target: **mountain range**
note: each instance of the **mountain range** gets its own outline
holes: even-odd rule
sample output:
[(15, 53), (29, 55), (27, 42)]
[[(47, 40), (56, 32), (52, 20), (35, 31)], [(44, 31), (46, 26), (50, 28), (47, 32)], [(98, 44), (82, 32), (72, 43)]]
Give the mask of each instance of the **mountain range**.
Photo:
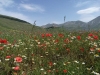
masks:
[[(51, 23), (53, 24), (48, 24), (40, 26), (34, 26), (34, 30), (45, 30), (47, 28), (56, 28), (70, 30), (74, 30), (72, 31), (77, 30), (100, 30), (100, 16), (97, 17), (90, 21), (86, 23), (87, 22), (78, 21), (80, 20), (76, 21), (69, 21), (61, 24)], [(9, 16), (4, 15), (0, 15), (0, 30), (6, 30), (10, 29), (17, 30), (27, 31), (31, 31), (33, 26), (32, 24), (26, 21), (16, 18)]]
[(80, 20), (76, 21), (69, 21), (61, 24), (57, 24), (53, 23), (54, 24), (47, 24), (40, 27), (47, 28), (52, 27), (52, 26), (56, 28), (56, 27), (60, 27), (64, 28), (68, 30), (99, 30), (100, 28), (100, 16), (97, 17), (90, 21), (86, 23), (87, 22), (78, 21)]

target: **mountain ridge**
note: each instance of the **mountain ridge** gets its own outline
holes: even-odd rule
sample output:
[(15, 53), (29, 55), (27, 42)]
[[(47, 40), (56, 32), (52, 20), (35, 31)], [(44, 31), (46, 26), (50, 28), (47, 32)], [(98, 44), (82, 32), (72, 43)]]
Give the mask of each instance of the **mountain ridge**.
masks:
[[(87, 23), (79, 20), (77, 21), (70, 21), (60, 24), (56, 24), (56, 26), (60, 27), (64, 26), (63, 27), (67, 29), (73, 28), (71, 29), (77, 29), (81, 28), (82, 29), (86, 29), (87, 31), (89, 25), (91, 28), (91, 29), (95, 30), (100, 28), (100, 16), (97, 17), (88, 22)], [(53, 24), (48, 25), (50, 24), (46, 25), (48, 24), (41, 26), (41, 27), (45, 28), (53, 26)]]
[(29, 23), (30, 24), (29, 22), (23, 20), (13, 17), (5, 15), (1, 15), (0, 13), (0, 18), (4, 18), (17, 21), (25, 23)]
[(31, 24), (28, 22), (14, 17), (3, 15), (0, 14), (0, 27), (1, 29), (0, 30), (4, 30), (2, 29), (6, 30), (10, 29), (17, 30), (26, 31), (30, 31), (32, 28), (32, 24)]

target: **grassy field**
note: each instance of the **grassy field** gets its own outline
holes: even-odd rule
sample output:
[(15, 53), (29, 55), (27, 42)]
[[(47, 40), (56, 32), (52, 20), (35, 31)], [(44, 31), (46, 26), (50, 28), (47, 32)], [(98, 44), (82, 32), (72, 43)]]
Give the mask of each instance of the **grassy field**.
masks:
[(100, 38), (100, 34), (99, 30), (98, 32), (77, 32), (53, 31), (43, 31), (43, 32), (39, 30), (30, 32), (15, 30), (10, 30), (6, 31), (2, 30), (1, 32), (0, 30), (0, 75), (100, 75)]

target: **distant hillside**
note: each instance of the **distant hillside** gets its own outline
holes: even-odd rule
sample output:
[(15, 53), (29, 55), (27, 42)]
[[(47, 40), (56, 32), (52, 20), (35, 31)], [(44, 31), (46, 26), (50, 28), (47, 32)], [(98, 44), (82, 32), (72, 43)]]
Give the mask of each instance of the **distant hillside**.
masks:
[(63, 27), (68, 30), (85, 30), (86, 28), (86, 23), (81, 21), (69, 21), (65, 23), (58, 25), (61, 27)]
[(47, 24), (40, 27), (46, 28), (53, 27), (59, 27), (58, 24), (53, 23), (51, 24)]
[(16, 21), (25, 23), (29, 23), (30, 25), (30, 23), (23, 20), (21, 20), (17, 18), (9, 16), (1, 15), (0, 14), (0, 18), (4, 18)]
[(97, 17), (87, 23), (91, 29), (100, 30), (100, 16)]
[(60, 24), (47, 24), (40, 27), (47, 28), (49, 28), (53, 26), (56, 28), (56, 27), (63, 28), (67, 30), (85, 30), (86, 28), (86, 23), (81, 21), (70, 21)]
[(100, 16), (97, 17), (87, 23), (80, 21), (70, 21), (60, 24), (48, 24), (41, 26), (44, 28), (48, 28), (54, 26), (63, 28), (67, 30), (89, 30), (87, 29), (94, 30), (100, 30)]
[[(9, 29), (17, 30), (26, 31), (31, 31), (33, 26), (31, 25), (33, 24), (30, 24), (30, 23), (23, 20), (18, 19), (13, 17), (2, 15), (0, 15), (0, 30)], [(40, 29), (40, 27), (36, 26), (35, 27), (34, 25), (35, 29)]]

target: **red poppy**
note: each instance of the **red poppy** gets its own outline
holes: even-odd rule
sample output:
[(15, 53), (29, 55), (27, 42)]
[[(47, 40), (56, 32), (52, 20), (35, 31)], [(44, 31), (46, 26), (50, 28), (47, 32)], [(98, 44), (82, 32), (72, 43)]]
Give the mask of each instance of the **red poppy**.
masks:
[(100, 53), (100, 50), (97, 51)]
[(89, 36), (93, 36), (93, 34), (91, 33), (89, 34), (87, 35)]
[(90, 51), (94, 51), (95, 49), (94, 48), (90, 48)]
[(84, 52), (84, 47), (83, 49), (81, 46), (80, 51)]
[(34, 54), (31, 55), (34, 56)]
[(58, 43), (60, 41), (57, 39), (56, 38), (55, 43)]
[(68, 48), (66, 48), (67, 52), (70, 52), (70, 49)]
[(45, 34), (40, 35), (43, 37), (45, 37)]
[(77, 39), (80, 40), (81, 40), (81, 36), (77, 36)]
[(48, 70), (48, 72), (51, 72), (51, 70)]
[(60, 37), (64, 37), (64, 35), (60, 33), (60, 34), (57, 35)]
[(56, 50), (59, 50), (57, 47)]
[(63, 70), (64, 74), (65, 73), (69, 72), (67, 70)]
[(53, 66), (53, 63), (51, 62), (49, 62), (49, 66)]
[(67, 37), (64, 41), (65, 43), (69, 43), (70, 42), (68, 38)]
[(52, 37), (52, 34), (48, 33), (46, 33), (45, 36), (48, 37)]
[(5, 47), (0, 47), (0, 51), (1, 50)]
[(98, 40), (99, 39), (97, 35), (95, 35), (92, 37), (96, 40)]
[(45, 47), (47, 45), (44, 43), (40, 45), (43, 47)]
[(5, 39), (0, 39), (0, 43), (7, 44), (7, 40)]
[(19, 66), (17, 66), (13, 68), (15, 69), (13, 70), (18, 71), (20, 69)]
[(12, 57), (10, 56), (6, 56), (7, 59), (10, 59)]
[(22, 58), (20, 57), (16, 57), (15, 60), (17, 62), (22, 62)]

